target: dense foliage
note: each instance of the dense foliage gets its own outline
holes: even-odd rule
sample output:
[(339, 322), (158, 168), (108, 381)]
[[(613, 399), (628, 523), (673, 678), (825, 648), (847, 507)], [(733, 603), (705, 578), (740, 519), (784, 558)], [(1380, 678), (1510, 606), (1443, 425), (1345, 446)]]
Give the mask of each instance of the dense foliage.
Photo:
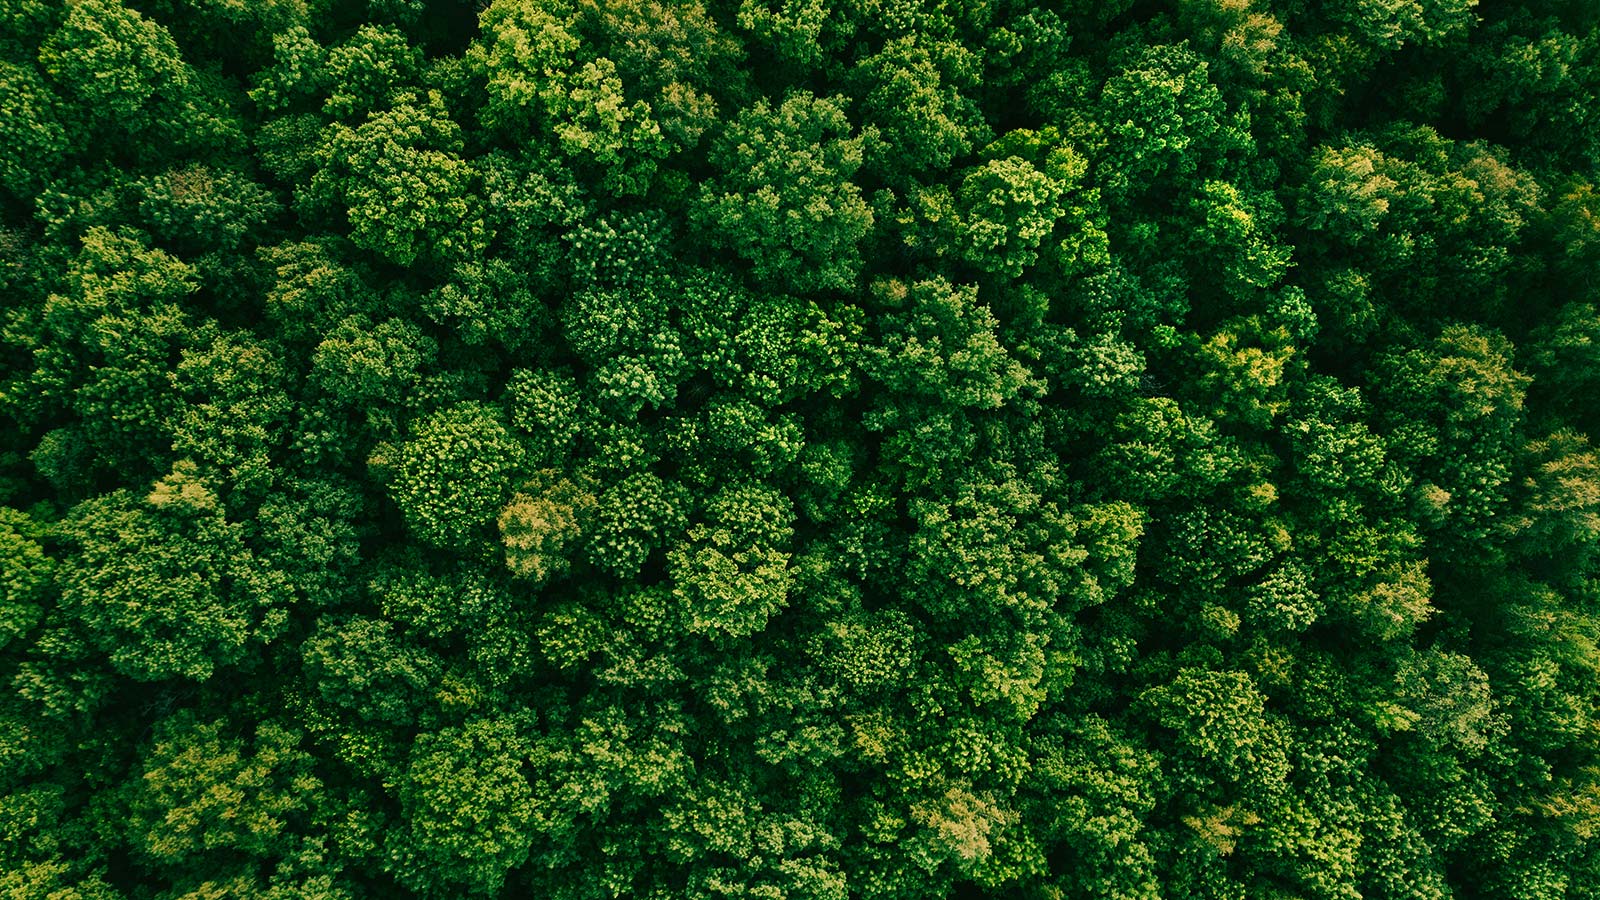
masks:
[(476, 10), (449, 0), (0, 0), (0, 896), (10, 900), (366, 900), (372, 898), (1355, 900), (1600, 900), (1600, 454), (1600, 70), (1600, 8), (1587, 0), (976, 0), (489, 0)]

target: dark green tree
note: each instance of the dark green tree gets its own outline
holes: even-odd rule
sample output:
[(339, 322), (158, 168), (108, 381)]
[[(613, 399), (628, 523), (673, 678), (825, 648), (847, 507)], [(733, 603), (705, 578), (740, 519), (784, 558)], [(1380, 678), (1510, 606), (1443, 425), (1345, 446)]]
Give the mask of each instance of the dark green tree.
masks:
[(843, 102), (802, 92), (789, 93), (776, 108), (764, 99), (743, 110), (714, 145), (708, 157), (718, 176), (703, 185), (692, 214), (711, 240), (747, 260), (759, 282), (792, 291), (843, 290), (854, 285), (861, 266), (858, 245), (874, 224), (873, 212), (852, 180), (863, 161), (863, 138), (855, 133)]
[(538, 801), (522, 768), (532, 751), (511, 720), (483, 719), (461, 728), (452, 728), (418, 738), (397, 794), (406, 818), (407, 828), (390, 836), (388, 868), (403, 885), (423, 896), (496, 895), (504, 883), (508, 871), (528, 859)]
[(523, 447), (508, 430), (499, 409), (480, 403), (464, 402), (439, 410), (415, 423), (410, 439), (391, 451), (393, 474), (390, 490), (413, 535), (429, 545), (449, 549), (470, 549), (481, 538), (509, 497), (515, 477), (523, 469), (525, 458)]

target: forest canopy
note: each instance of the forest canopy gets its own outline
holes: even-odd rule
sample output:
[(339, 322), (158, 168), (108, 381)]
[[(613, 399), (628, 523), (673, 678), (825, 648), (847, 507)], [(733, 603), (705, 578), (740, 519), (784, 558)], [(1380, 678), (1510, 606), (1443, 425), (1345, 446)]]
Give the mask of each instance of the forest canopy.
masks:
[(1077, 900), (1600, 900), (1600, 6), (1586, 0), (484, 0), (0, 0), (0, 896), (8, 900)]

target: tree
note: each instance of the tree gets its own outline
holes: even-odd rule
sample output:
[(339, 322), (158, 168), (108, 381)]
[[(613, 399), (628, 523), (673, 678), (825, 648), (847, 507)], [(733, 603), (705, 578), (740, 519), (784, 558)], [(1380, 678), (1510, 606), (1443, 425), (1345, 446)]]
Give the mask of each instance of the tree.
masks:
[(1062, 868), (1061, 875), (1079, 886), (1119, 900), (1148, 900), (1159, 895), (1159, 883), (1146, 820), (1154, 810), (1162, 783), (1159, 756), (1133, 742), (1123, 731), (1098, 716), (1087, 717), (1059, 735), (1055, 727), (1043, 733), (1055, 739), (1042, 747), (1026, 792), (1030, 800), (1023, 814), (1039, 816), (1041, 839), (1070, 856), (1074, 866)]
[(904, 683), (911, 673), (917, 657), (917, 643), (913, 620), (903, 613), (893, 612), (880, 614), (857, 612), (848, 616), (831, 620), (811, 640), (809, 650), (822, 670), (858, 692), (868, 694)]
[(15, 896), (32, 900), (36, 897), (60, 897), (64, 900), (117, 900), (122, 896), (104, 882), (102, 877), (96, 874), (81, 876), (75, 874), (70, 863), (57, 859), (46, 861), (23, 861), (14, 869), (0, 875), (0, 888), (12, 892)]
[[(363, 541), (373, 532), (371, 507), (375, 501), (348, 477), (323, 475), (318, 477), (280, 477), (274, 481), (275, 491), (255, 507), (246, 539), (259, 559), (285, 574), (300, 597), (301, 609), (323, 609), (342, 605), (355, 593), (356, 575), (363, 560)], [(326, 460), (316, 460), (312, 465), (321, 466)]]
[(1474, 35), (1475, 51), (1470, 53), (1464, 67), (1471, 88), (1461, 96), (1460, 108), (1466, 117), (1480, 127), (1492, 119), (1502, 122), (1515, 143), (1550, 158), (1594, 160), (1600, 148), (1593, 137), (1594, 43), (1585, 36), (1593, 26), (1570, 14), (1557, 17), (1550, 8), (1509, 10), (1506, 15), (1487, 17)]
[(689, 361), (684, 351), (682, 337), (669, 319), (669, 311), (675, 292), (669, 280), (652, 280), (611, 289), (596, 287), (583, 292), (562, 310), (567, 340), (577, 354), (594, 368), (590, 392), (625, 420), (647, 407), (658, 409), (675, 399), (679, 385), (690, 373)]
[(634, 578), (652, 553), (678, 538), (687, 526), (692, 496), (681, 486), (643, 471), (627, 476), (598, 495), (594, 512), (593, 527), (585, 544), (586, 556), (593, 564), (622, 578)]
[(560, 153), (599, 170), (603, 187), (620, 194), (643, 194), (668, 148), (648, 101), (628, 100), (615, 61), (592, 53), (579, 36), (570, 12), (527, 0), (497, 0), (485, 9), (479, 21), (483, 38), (472, 48), (468, 59), (486, 74), (490, 98), (480, 114), (487, 127), (513, 138), (531, 131), (553, 140)]
[(317, 157), (318, 169), (307, 187), (296, 191), (297, 203), (305, 210), (342, 209), (354, 245), (402, 267), (419, 260), (453, 262), (470, 259), (481, 252), (489, 237), (478, 196), (473, 192), (475, 170), (459, 155), (464, 145), (460, 129), (448, 116), (440, 93), (433, 91), (424, 96), (404, 95), (390, 109), (374, 114), (354, 129), (337, 122), (325, 129)]
[(1220, 421), (1236, 421), (1262, 429), (1270, 428), (1273, 419), (1287, 407), (1286, 374), (1297, 350), (1287, 328), (1281, 327), (1267, 330), (1260, 320), (1234, 321), (1200, 345), (1197, 354), (1203, 374), (1197, 379), (1198, 395), (1215, 398), (1211, 418)]
[(1136, 195), (1166, 175), (1181, 178), (1197, 172), (1200, 160), (1227, 148), (1233, 123), (1219, 90), (1210, 78), (1208, 63), (1183, 44), (1131, 48), (1116, 61), (1116, 71), (1105, 84), (1100, 101), (1100, 120), (1106, 124), (1107, 152), (1101, 164), (1100, 179), (1114, 196)]
[(1194, 239), (1197, 244), (1196, 259), (1217, 265), (1226, 294), (1246, 309), (1251, 309), (1258, 292), (1272, 288), (1286, 275), (1291, 261), (1291, 248), (1274, 240), (1272, 235), (1282, 218), (1282, 211), (1276, 207), (1276, 198), (1263, 192), (1252, 197), (1227, 182), (1207, 181), (1189, 205), (1198, 222)]
[(977, 287), (970, 285), (956, 287), (939, 278), (908, 285), (894, 280), (874, 285), (879, 307), (884, 310), (879, 343), (870, 350), (866, 369), (889, 388), (906, 394), (926, 396), (943, 405), (994, 409), (1014, 400), (1032, 382), (1026, 369), (1011, 357), (995, 335), (997, 323), (991, 311), (977, 302)]
[(363, 315), (357, 314), (341, 320), (318, 346), (313, 354), (310, 377), (312, 382), (343, 402), (356, 406), (381, 403), (398, 404), (415, 385), (423, 370), (432, 363), (437, 353), (437, 343), (412, 323), (396, 318), (387, 319), (375, 325)]
[(921, 40), (910, 35), (887, 41), (882, 50), (858, 63), (852, 76), (865, 124), (873, 131), (864, 152), (864, 169), (898, 188), (915, 182), (913, 172), (942, 170), (954, 160), (987, 141), (989, 129), (969, 95), (976, 86), (980, 70), (977, 56), (958, 42)]
[(821, 0), (783, 0), (777, 5), (759, 0), (741, 0), (736, 17), (737, 26), (752, 37), (752, 42), (771, 53), (785, 73), (799, 74), (815, 69), (821, 64), (824, 47), (823, 37), (828, 31), (829, 7)]
[(442, 676), (437, 659), (396, 634), (392, 622), (358, 616), (344, 621), (324, 618), (302, 648), (307, 677), (327, 702), (352, 710), (370, 721), (407, 725), (418, 722)]
[(454, 267), (450, 280), (422, 298), (423, 310), (432, 321), (468, 345), (481, 346), (493, 342), (516, 351), (524, 351), (537, 346), (551, 322), (550, 312), (525, 275), (503, 259), (494, 258), (481, 262), (465, 262)]
[(329, 93), (322, 110), (338, 119), (353, 121), (386, 108), (391, 102), (416, 89), (421, 67), (421, 54), (407, 42), (405, 35), (392, 27), (363, 25), (347, 40), (329, 50), (325, 61), (321, 61), (319, 75), (330, 82)]
[(1140, 697), (1163, 728), (1168, 729), (1181, 752), (1209, 762), (1231, 777), (1242, 777), (1263, 737), (1266, 700), (1247, 673), (1184, 669), (1169, 683), (1151, 689)]
[(526, 460), (522, 447), (505, 426), (500, 410), (481, 403), (461, 402), (428, 415), (414, 425), (411, 438), (394, 451), (394, 478), (389, 490), (413, 534), (426, 543), (443, 549), (471, 549), (508, 500), (514, 479)]
[(293, 589), (279, 573), (260, 564), (243, 544), (242, 527), (225, 519), (218, 498), (209, 486), (180, 469), (161, 481), (146, 499), (122, 490), (77, 504), (59, 527), (59, 535), (71, 548), (57, 572), (65, 612), (84, 624), (95, 645), (118, 672), (141, 682), (178, 678), (205, 680), (219, 668), (244, 662), (252, 650), (282, 631)]
[(858, 244), (873, 225), (873, 212), (851, 179), (863, 162), (863, 137), (854, 136), (842, 101), (791, 91), (776, 108), (764, 99), (743, 110), (714, 145), (709, 157), (717, 176), (703, 185), (692, 214), (710, 240), (729, 249), (750, 263), (758, 281), (790, 291), (845, 290), (854, 284), (861, 265)]
[(287, 342), (306, 345), (309, 350), (348, 315), (365, 312), (378, 304), (376, 291), (340, 254), (331, 241), (288, 243), (259, 248), (257, 255), (269, 273), (264, 300), (265, 314)]
[[(1302, 220), (1341, 253), (1358, 252), (1362, 263), (1418, 301), (1455, 292), (1476, 298), (1480, 309), (1494, 310), (1505, 302), (1503, 277), (1511, 254), (1537, 207), (1539, 188), (1530, 175), (1511, 166), (1501, 151), (1481, 142), (1452, 142), (1430, 128), (1395, 128), (1343, 146), (1319, 148), (1300, 206)], [(1396, 307), (1406, 309), (1408, 301), (1401, 299)]]
[(1088, 397), (1131, 399), (1143, 384), (1147, 371), (1147, 357), (1113, 331), (1081, 337), (1072, 329), (1044, 325), (1038, 329), (1033, 348), (1039, 355), (1041, 367), (1055, 383), (1076, 388)]
[(668, 554), (668, 567), (674, 582), (674, 598), (683, 608), (683, 617), (689, 632), (745, 637), (760, 631), (771, 617), (787, 605), (793, 576), (788, 571), (794, 512), (788, 500), (769, 488), (753, 484), (726, 488), (711, 499), (705, 508), (703, 520), (689, 529), (687, 542)]
[(581, 399), (576, 382), (565, 373), (533, 369), (516, 369), (507, 384), (505, 401), (510, 422), (523, 436), (532, 458), (540, 463), (554, 463), (562, 459), (582, 428)]
[(79, 0), (70, 4), (62, 24), (46, 38), (39, 52), (40, 67), (72, 102), (75, 113), (98, 125), (117, 124), (133, 132), (157, 119), (156, 105), (177, 99), (189, 84), (190, 71), (181, 58), (176, 44), (166, 29), (116, 0)]
[(1424, 651), (1401, 658), (1396, 676), (1396, 705), (1400, 708), (1397, 724), (1400, 729), (1415, 732), (1422, 740), (1435, 747), (1449, 746), (1468, 756), (1476, 755), (1484, 750), (1500, 725), (1492, 711), (1491, 688), (1488, 677), (1470, 658), (1459, 654), (1436, 651)]
[(693, 148), (706, 131), (716, 125), (719, 108), (718, 97), (742, 98), (742, 83), (749, 77), (741, 66), (740, 43), (723, 30), (702, 3), (662, 4), (653, 0), (627, 2), (585, 3), (580, 6), (586, 24), (603, 39), (608, 57), (614, 61), (624, 86), (635, 85), (634, 95), (646, 97), (664, 138), (683, 149)]
[(1529, 443), (1525, 447), (1519, 506), (1524, 513), (1506, 526), (1508, 532), (1542, 553), (1576, 551), (1580, 553), (1600, 536), (1600, 458), (1584, 437), (1567, 430)]
[(237, 250), (247, 236), (256, 237), (281, 213), (279, 202), (266, 189), (236, 172), (214, 170), (207, 166), (191, 164), (162, 173), (144, 181), (139, 207), (141, 220), (156, 238), (171, 244), (181, 252), (196, 253)]
[[(295, 24), (271, 36), (274, 64), (259, 69), (253, 74), (249, 97), (263, 111), (278, 113), (311, 106), (315, 99), (325, 92), (331, 75), (327, 70), (327, 49), (318, 43), (304, 24)], [(358, 57), (357, 53), (347, 53), (351, 57)]]
[(700, 270), (689, 273), (679, 282), (679, 325), (688, 361), (722, 387), (733, 389), (752, 401), (771, 408), (813, 392), (843, 396), (853, 389), (862, 326), (859, 309), (849, 306), (826, 308), (782, 294), (746, 289), (726, 271)]
[[(82, 247), (70, 265), (62, 293), (53, 295), (44, 303), (42, 325), (52, 340), (35, 351), (32, 386), (47, 409), (69, 410), (83, 422), (78, 432), (102, 464), (154, 471), (165, 466), (170, 436), (169, 427), (177, 403), (167, 376), (173, 354), (188, 344), (194, 324), (182, 305), (197, 288), (194, 269), (163, 251), (150, 249), (143, 235), (129, 228), (115, 232), (95, 226), (82, 237)], [(61, 472), (66, 479), (90, 474)]]
[(1440, 540), (1453, 553), (1466, 549), (1459, 541), (1481, 542), (1494, 530), (1490, 520), (1501, 514), (1509, 501), (1510, 465), (1514, 435), (1522, 419), (1528, 377), (1512, 368), (1512, 346), (1503, 336), (1480, 327), (1454, 325), (1444, 328), (1430, 347), (1410, 350), (1382, 361), (1375, 369), (1374, 391), (1388, 412), (1391, 453), (1410, 466), (1423, 460), (1438, 461), (1431, 480), (1419, 486), (1436, 522), (1441, 525)]
[(131, 796), (129, 831), (144, 858), (160, 866), (200, 867), (208, 856), (233, 851), (264, 860), (280, 856), (315, 813), (323, 786), (312, 772), (312, 758), (298, 748), (302, 736), (275, 723), (262, 722), (247, 740), (231, 733), (226, 719), (207, 722), (184, 709), (158, 722), (142, 755), (144, 772)]
[[(594, 219), (594, 200), (570, 170), (545, 155), (527, 150), (514, 154), (496, 149), (473, 160), (482, 175), (486, 221), (495, 233), (499, 253), (526, 281), (527, 286), (541, 294), (554, 290), (570, 265), (567, 254), (573, 232)], [(482, 271), (485, 276), (497, 275), (490, 261)]]
[(1212, 420), (1185, 411), (1178, 401), (1165, 397), (1135, 399), (1113, 422), (1113, 441), (1097, 454), (1095, 469), (1115, 487), (1115, 494), (1145, 501), (1198, 496), (1238, 477), (1246, 467), (1237, 439), (1219, 431)]
[(1454, 33), (1465, 31), (1474, 20), (1473, 4), (1468, 0), (1450, 0), (1446, 2), (1420, 2), (1416, 0), (1355, 0), (1349, 3), (1336, 5), (1328, 12), (1329, 16), (1349, 25), (1363, 38), (1384, 49), (1396, 49), (1407, 43), (1437, 44)]
[(1232, 0), (925, 3), (920, 0), (486, 0), (474, 10), (435, 0), (0, 0), (0, 738), (0, 897), (33, 900), (500, 900), (950, 900), (971, 897), (1247, 900), (1600, 900), (1600, 279), (1600, 8), (1583, 0)]
[(911, 809), (913, 821), (926, 829), (920, 849), (925, 857), (924, 865), (941, 863), (947, 857), (963, 868), (989, 859), (995, 852), (990, 840), (997, 831), (1015, 822), (1015, 812), (1000, 807), (992, 798), (977, 795), (961, 787), (953, 787), (936, 799), (915, 804)]
[(590, 512), (596, 503), (592, 484), (557, 477), (536, 493), (518, 493), (501, 513), (497, 521), (506, 550), (506, 565), (517, 576), (539, 583), (565, 571), (569, 565), (568, 553), (582, 535)]
[(55, 563), (38, 541), (43, 537), (42, 528), (23, 512), (0, 507), (0, 558), (5, 560), (0, 572), (0, 596), (4, 602), (0, 606), (0, 650), (26, 636), (41, 619), (49, 599)]
[(1592, 304), (1573, 303), (1566, 305), (1536, 332), (1527, 353), (1527, 365), (1534, 380), (1529, 389), (1532, 394), (1565, 411), (1569, 411), (1581, 426), (1593, 431), (1593, 423), (1600, 422), (1600, 408), (1593, 403), (1595, 365), (1600, 362), (1600, 310)]
[(535, 821), (536, 799), (521, 766), (531, 751), (510, 720), (486, 719), (419, 737), (397, 792), (407, 826), (390, 837), (388, 869), (403, 885), (424, 897), (442, 897), (464, 891), (470, 895), (491, 896), (498, 894), (509, 871), (528, 858), (533, 837), (528, 828)]
[(284, 363), (269, 345), (262, 344), (244, 333), (220, 333), (204, 347), (184, 350), (168, 379), (179, 402), (171, 421), (172, 453), (215, 480), (231, 510), (242, 510), (271, 486), (276, 476), (273, 468), (282, 451), (288, 417), (292, 409)]
[(34, 65), (18, 65), (8, 61), (0, 61), (0, 111), (4, 124), (0, 126), (0, 157), (7, 161), (0, 163), (0, 186), (17, 201), (36, 194), (43, 186), (45, 179), (69, 152), (68, 133), (55, 109), (59, 101)]

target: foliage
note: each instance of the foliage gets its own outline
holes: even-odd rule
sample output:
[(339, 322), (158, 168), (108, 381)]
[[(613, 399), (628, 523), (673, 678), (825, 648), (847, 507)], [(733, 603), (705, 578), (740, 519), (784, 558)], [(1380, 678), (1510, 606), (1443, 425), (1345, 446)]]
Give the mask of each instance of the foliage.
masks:
[(524, 753), (512, 722), (482, 719), (467, 726), (422, 736), (415, 745), (399, 796), (409, 827), (393, 839), (390, 867), (399, 880), (423, 896), (448, 895), (463, 889), (470, 895), (496, 894), (508, 871), (528, 857), (528, 828), (534, 816), (534, 795), (519, 763)]
[(463, 143), (459, 127), (449, 118), (437, 91), (424, 97), (406, 94), (398, 105), (375, 114), (354, 129), (338, 123), (328, 126), (316, 155), (318, 170), (299, 198), (307, 208), (344, 208), (350, 239), (355, 246), (403, 267), (421, 258), (449, 261), (471, 258), (488, 239), (477, 195), (459, 190), (473, 181), (473, 168), (458, 155)]
[(213, 490), (181, 469), (156, 484), (155, 489), (143, 500), (124, 490), (79, 503), (59, 526), (59, 535), (72, 550), (63, 558), (59, 576), (63, 612), (80, 622), (115, 669), (139, 681), (153, 681), (181, 677), (204, 681), (219, 668), (243, 661), (252, 646), (264, 643), (284, 627), (291, 589), (280, 573), (261, 566), (245, 544), (241, 525), (227, 521)]
[(862, 263), (857, 246), (874, 224), (873, 213), (852, 178), (862, 163), (862, 137), (854, 135), (842, 101), (792, 91), (776, 108), (764, 99), (743, 110), (709, 153), (721, 177), (703, 186), (693, 215), (713, 242), (727, 247), (750, 263), (757, 281), (787, 290), (849, 289), (854, 283)]
[(434, 412), (415, 424), (412, 437), (396, 450), (392, 494), (413, 533), (423, 542), (442, 548), (467, 548), (502, 507), (523, 460), (523, 449), (507, 429), (498, 410), (482, 403), (465, 401)]
[(1579, 0), (1236, 0), (923, 3), (911, 0), (264, 0), (0, 0), (0, 684), (0, 897), (82, 900), (481, 898), (754, 900), (1600, 898), (1600, 14)]

